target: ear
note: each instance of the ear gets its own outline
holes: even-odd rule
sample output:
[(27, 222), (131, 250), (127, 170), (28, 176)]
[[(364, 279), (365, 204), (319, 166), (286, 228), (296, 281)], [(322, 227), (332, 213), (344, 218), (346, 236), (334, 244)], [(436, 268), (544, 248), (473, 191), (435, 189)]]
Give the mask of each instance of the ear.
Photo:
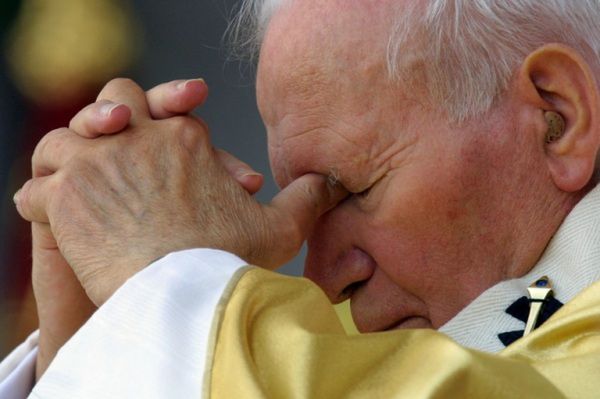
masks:
[[(567, 192), (576, 192), (585, 187), (593, 176), (600, 139), (598, 88), (589, 66), (579, 54), (569, 47), (558, 44), (548, 44), (537, 49), (528, 56), (522, 65), (518, 75), (521, 88), (525, 88), (528, 98), (539, 110), (540, 123), (535, 124), (542, 127), (538, 132), (540, 145), (544, 148), (548, 169), (556, 187)], [(565, 119), (565, 131), (561, 138), (551, 143), (545, 143), (547, 127), (544, 117), (544, 111), (555, 111)]]

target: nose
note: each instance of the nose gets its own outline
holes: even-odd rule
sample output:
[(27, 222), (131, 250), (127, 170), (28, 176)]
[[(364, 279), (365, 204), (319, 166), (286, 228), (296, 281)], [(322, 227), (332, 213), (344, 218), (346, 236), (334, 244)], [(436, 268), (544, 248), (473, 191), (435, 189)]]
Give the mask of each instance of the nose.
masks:
[(310, 279), (322, 288), (332, 303), (339, 303), (349, 298), (355, 290), (371, 278), (376, 268), (376, 264), (373, 258), (369, 254), (357, 247), (352, 246), (346, 250), (339, 251), (334, 248), (326, 248), (311, 240), (309, 246), (305, 267), (305, 277)]

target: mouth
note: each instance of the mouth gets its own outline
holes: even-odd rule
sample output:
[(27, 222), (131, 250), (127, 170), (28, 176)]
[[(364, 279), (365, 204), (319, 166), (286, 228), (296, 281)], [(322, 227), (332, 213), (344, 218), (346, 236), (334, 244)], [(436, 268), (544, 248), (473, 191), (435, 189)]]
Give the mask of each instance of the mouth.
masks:
[(402, 319), (398, 322), (382, 330), (383, 331), (389, 331), (403, 329), (432, 329), (433, 327), (428, 319), (420, 316), (409, 316)]

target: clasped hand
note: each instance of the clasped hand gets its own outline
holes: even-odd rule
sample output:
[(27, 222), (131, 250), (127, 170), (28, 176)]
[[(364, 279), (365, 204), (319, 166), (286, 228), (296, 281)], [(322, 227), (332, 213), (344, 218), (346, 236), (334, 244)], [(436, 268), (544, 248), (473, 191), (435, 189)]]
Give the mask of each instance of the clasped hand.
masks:
[[(235, 168), (240, 162), (213, 148), (205, 124), (192, 116), (176, 116), (161, 120), (152, 119), (144, 92), (130, 80), (119, 79), (109, 83), (99, 96), (99, 102), (90, 106), (75, 117), (70, 127), (56, 130), (46, 135), (37, 146), (32, 160), (33, 176), (14, 197), (21, 217), (33, 222), (48, 223), (60, 251), (94, 304), (101, 305), (130, 277), (156, 259), (176, 250), (198, 247), (223, 249), (236, 254), (250, 263), (269, 268), (276, 268), (294, 256), (318, 217), (346, 196), (341, 188), (330, 186), (324, 176), (309, 174), (296, 180), (277, 195), (270, 204), (260, 204), (251, 196), (253, 183), (235, 175)], [(117, 130), (110, 124), (119, 119), (128, 119), (128, 127), (118, 134), (105, 134), (93, 139), (88, 138)], [(93, 119), (108, 108), (112, 108), (104, 129), (93, 129), (99, 122)], [(124, 104), (119, 106), (106, 107), (110, 104)]]

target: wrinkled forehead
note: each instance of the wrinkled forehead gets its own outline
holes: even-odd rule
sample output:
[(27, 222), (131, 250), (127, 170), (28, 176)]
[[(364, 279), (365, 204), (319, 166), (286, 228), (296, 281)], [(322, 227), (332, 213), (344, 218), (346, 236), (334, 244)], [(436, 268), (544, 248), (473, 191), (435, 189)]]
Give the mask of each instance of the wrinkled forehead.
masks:
[[(313, 96), (317, 93), (332, 94), (356, 80), (380, 79), (387, 75), (386, 55), (394, 11), (398, 7), (386, 1), (328, 0), (291, 0), (283, 3), (273, 15), (267, 28), (261, 50), (258, 73), (259, 107), (262, 95), (280, 99), (291, 95), (300, 97)], [(330, 98), (322, 98), (321, 101), (330, 101)], [(274, 115), (262, 115), (268, 118)]]
[(261, 115), (267, 127), (271, 165), (277, 181), (282, 185), (301, 174), (311, 171), (326, 174), (338, 170), (341, 178), (352, 171), (360, 170), (369, 173), (367, 153), (380, 151), (375, 149), (383, 136), (389, 137), (394, 134), (392, 127), (402, 116), (398, 109), (406, 109), (406, 92), (390, 82), (386, 58), (388, 43), (394, 20), (395, 2), (374, 1), (334, 0), (328, 1), (294, 0), (281, 7), (274, 15), (266, 32), (260, 56), (257, 83), (257, 96)]
[[(384, 0), (369, 1), (351, 0), (279, 0), (281, 1), (266, 1), (263, 13), (269, 21), (263, 46), (269, 48), (275, 41), (277, 50), (295, 55), (302, 54), (310, 55), (317, 51), (322, 59), (332, 58), (327, 55), (342, 57), (341, 61), (350, 57), (353, 52), (365, 49), (376, 50), (386, 48), (393, 17), (400, 7), (395, 2)], [(364, 40), (376, 38), (374, 42)]]

